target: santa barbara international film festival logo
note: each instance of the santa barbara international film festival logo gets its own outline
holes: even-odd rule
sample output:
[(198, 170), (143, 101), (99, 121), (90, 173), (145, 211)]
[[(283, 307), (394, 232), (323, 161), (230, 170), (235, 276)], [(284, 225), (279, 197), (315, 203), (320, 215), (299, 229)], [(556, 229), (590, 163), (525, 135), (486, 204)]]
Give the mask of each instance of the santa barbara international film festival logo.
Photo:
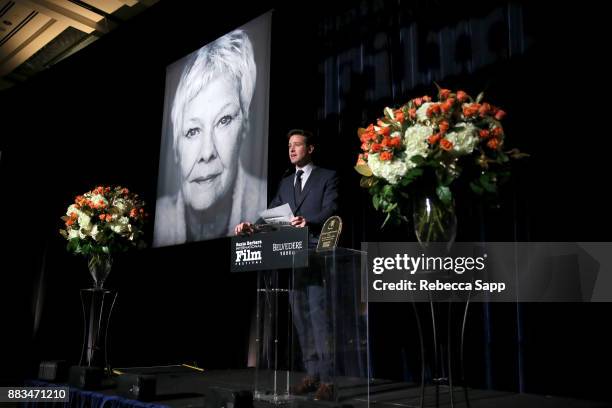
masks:
[(237, 242), (235, 250), (236, 256), (235, 261), (235, 265), (240, 266), (244, 265), (261, 264), (262, 262), (262, 240), (250, 240), (243, 242)]

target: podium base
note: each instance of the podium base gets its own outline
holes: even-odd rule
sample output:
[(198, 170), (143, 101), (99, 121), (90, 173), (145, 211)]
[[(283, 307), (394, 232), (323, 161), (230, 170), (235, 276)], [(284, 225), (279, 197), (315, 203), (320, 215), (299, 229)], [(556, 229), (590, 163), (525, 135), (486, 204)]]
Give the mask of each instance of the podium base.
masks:
[(80, 388), (86, 390), (92, 390), (109, 388), (114, 385), (112, 379), (107, 377), (105, 369), (100, 367), (72, 366), (70, 369), (68, 381), (69, 386)]

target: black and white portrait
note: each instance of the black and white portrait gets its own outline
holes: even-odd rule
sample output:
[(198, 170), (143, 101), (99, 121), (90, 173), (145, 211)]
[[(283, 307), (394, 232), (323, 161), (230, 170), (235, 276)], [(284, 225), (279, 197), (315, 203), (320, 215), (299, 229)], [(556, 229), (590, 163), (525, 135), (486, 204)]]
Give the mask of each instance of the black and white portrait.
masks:
[(167, 70), (164, 112), (153, 246), (160, 247), (233, 235), (233, 225), (244, 219), (257, 219), (257, 214), (267, 206), (267, 164), (269, 49), (270, 14), (266, 14), (223, 36), (169, 66)]

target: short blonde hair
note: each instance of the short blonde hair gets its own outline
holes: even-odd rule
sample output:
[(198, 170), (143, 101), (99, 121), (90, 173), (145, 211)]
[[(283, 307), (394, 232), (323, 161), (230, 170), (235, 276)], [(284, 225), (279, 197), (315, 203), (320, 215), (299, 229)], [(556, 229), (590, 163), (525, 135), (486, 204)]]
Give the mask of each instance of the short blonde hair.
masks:
[(248, 120), (249, 107), (254, 93), (256, 78), (256, 68), (252, 44), (247, 34), (239, 28), (227, 34), (201, 48), (191, 56), (181, 75), (171, 109), (171, 118), (173, 130), (173, 146), (176, 153), (179, 135), (183, 133), (182, 124), (185, 107), (209, 82), (220, 74), (229, 75), (234, 78), (238, 88), (242, 112), (244, 119)]

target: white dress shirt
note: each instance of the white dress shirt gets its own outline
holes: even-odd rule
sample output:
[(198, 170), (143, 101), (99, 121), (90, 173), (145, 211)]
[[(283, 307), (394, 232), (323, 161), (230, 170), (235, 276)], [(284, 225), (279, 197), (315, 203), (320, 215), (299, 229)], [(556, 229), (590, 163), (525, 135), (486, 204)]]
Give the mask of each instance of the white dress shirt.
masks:
[(294, 187), (297, 179), (297, 172), (298, 170), (302, 170), (304, 172), (301, 177), (301, 190), (303, 191), (305, 185), (312, 171), (315, 167), (311, 162), (301, 168), (297, 166), (296, 167), (296, 174), (294, 177)]

